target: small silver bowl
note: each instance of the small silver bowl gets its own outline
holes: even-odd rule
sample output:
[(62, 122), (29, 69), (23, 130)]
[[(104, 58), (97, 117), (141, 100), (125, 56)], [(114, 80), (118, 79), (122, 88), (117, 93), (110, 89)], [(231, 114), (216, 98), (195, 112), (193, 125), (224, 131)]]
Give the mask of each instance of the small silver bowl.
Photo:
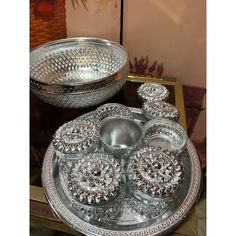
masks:
[(102, 147), (103, 147), (106, 152), (111, 154), (123, 161), (134, 151), (138, 148), (139, 148), (142, 143), (142, 130), (139, 124), (138, 124), (133, 120), (125, 118), (117, 117), (111, 117), (103, 120), (99, 131), (99, 135)]
[(149, 145), (153, 145), (159, 147), (163, 150), (166, 150), (174, 152), (175, 154), (179, 154), (185, 149), (187, 141), (187, 136), (186, 132), (183, 127), (178, 124), (177, 122), (170, 120), (162, 118), (159, 118), (148, 121), (144, 126), (143, 129), (143, 140), (145, 144)]
[(175, 195), (177, 191), (180, 187), (183, 180), (183, 170), (182, 165), (179, 159), (172, 153), (166, 150), (161, 152), (159, 148), (152, 146), (147, 146), (141, 149), (140, 149), (131, 156), (128, 163), (127, 170), (128, 183), (130, 191), (132, 192), (135, 197), (147, 203), (152, 203), (152, 201), (168, 200)]
[(70, 38), (53, 41), (42, 45), (32, 50), (30, 54), (30, 87), (32, 92), (44, 101), (53, 105), (63, 107), (71, 107), (75, 108), (92, 106), (103, 102), (107, 100), (117, 93), (121, 89), (128, 77), (128, 54), (124, 47), (114, 42), (103, 39), (95, 38), (82, 38)]
[(164, 101), (168, 99), (169, 95), (169, 90), (164, 86), (158, 83), (153, 83), (147, 82), (149, 83), (143, 83), (137, 90), (137, 94), (139, 98), (140, 98), (142, 102), (144, 102), (151, 99), (156, 99), (162, 101)]
[(170, 119), (175, 121), (178, 120), (179, 114), (179, 113), (176, 107), (169, 103), (163, 101), (155, 100), (157, 99), (153, 99), (145, 102), (142, 107), (142, 112), (147, 119), (153, 119), (161, 117), (163, 118)]
[(105, 118), (110, 117), (121, 117), (131, 119), (133, 118), (133, 114), (129, 108), (124, 105), (117, 103), (108, 103), (98, 107), (95, 111), (95, 117), (98, 122), (98, 123), (105, 119)]
[(53, 145), (57, 154), (60, 158), (65, 158), (72, 159), (87, 153), (92, 150), (95, 150), (98, 144), (99, 140), (97, 127), (96, 123), (93, 122), (88, 120), (75, 120), (68, 122), (58, 128), (53, 137)]

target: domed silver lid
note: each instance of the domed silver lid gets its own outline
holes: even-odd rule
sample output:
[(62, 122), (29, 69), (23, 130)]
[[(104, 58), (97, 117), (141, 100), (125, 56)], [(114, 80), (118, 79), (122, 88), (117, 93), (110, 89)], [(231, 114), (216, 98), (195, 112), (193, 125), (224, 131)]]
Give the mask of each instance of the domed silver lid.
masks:
[(131, 185), (135, 188), (143, 193), (148, 196), (156, 198), (162, 198), (169, 197), (176, 193), (183, 179), (183, 173), (181, 164), (174, 154), (167, 151), (162, 151), (160, 152), (159, 148), (152, 146), (148, 146), (137, 151), (130, 159), (127, 170), (127, 174)]
[(66, 123), (60, 127), (59, 128), (56, 132), (53, 138), (53, 144), (55, 149), (60, 152), (66, 154), (73, 154), (75, 153), (87, 151), (89, 149), (97, 142), (98, 138), (98, 133), (96, 124), (94, 122), (87, 120), (75, 120)]
[(159, 101), (155, 99), (153, 99), (145, 102), (142, 107), (143, 114), (148, 118), (152, 119), (156, 118), (161, 117), (173, 120), (177, 120), (179, 116), (179, 113), (176, 107), (169, 103), (163, 101)]
[(85, 156), (80, 159), (75, 163), (72, 166), (68, 173), (68, 188), (73, 198), (77, 201), (84, 204), (89, 205), (99, 205), (104, 204), (111, 200), (115, 198), (119, 195), (121, 191), (122, 179), (122, 173), (121, 168), (116, 160), (109, 155), (104, 153), (93, 153)]
[(162, 101), (164, 101), (168, 99), (169, 95), (169, 90), (164, 86), (158, 83), (143, 83), (137, 90), (138, 97), (143, 101), (143, 102), (152, 99), (156, 99)]

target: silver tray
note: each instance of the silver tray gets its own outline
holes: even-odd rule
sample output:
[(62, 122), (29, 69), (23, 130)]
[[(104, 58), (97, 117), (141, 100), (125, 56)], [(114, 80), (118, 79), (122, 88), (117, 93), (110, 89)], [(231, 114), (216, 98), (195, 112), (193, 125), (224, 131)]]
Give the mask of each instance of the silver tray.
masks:
[[(166, 210), (160, 210), (160, 214), (152, 214), (153, 209), (146, 207), (150, 205), (144, 205), (144, 208), (140, 210), (139, 203), (130, 194), (126, 192), (123, 197), (121, 208), (121, 213), (109, 223), (91, 221), (91, 222), (85, 220), (74, 207), (68, 199), (63, 189), (63, 184), (60, 180), (59, 173), (59, 161), (57, 157), (52, 143), (51, 142), (45, 154), (42, 171), (42, 181), (45, 194), (50, 205), (60, 219), (75, 230), (88, 235), (127, 236), (159, 235), (163, 235), (171, 231), (185, 219), (197, 200), (200, 192), (201, 178), (201, 168), (197, 153), (191, 141), (188, 138), (186, 150), (180, 155), (183, 163), (184, 179), (181, 190), (176, 195), (174, 200), (164, 204), (159, 203), (158, 207)], [(134, 120), (138, 121), (141, 125), (144, 123), (144, 117), (140, 109), (135, 108), (131, 108), (134, 115)], [(91, 112), (86, 114), (83, 118), (88, 119), (95, 113)]]

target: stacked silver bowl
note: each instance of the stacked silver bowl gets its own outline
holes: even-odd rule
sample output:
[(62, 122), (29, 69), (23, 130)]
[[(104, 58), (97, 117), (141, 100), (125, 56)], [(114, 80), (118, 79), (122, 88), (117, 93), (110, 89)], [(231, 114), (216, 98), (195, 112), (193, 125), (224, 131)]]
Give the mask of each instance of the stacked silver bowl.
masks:
[(40, 46), (31, 51), (30, 56), (30, 87), (33, 93), (46, 102), (56, 106), (76, 108), (93, 106), (103, 102), (115, 95), (122, 87), (128, 78), (128, 56), (126, 50), (120, 45), (114, 42), (102, 39), (94, 38), (69, 38), (67, 39), (57, 40)]

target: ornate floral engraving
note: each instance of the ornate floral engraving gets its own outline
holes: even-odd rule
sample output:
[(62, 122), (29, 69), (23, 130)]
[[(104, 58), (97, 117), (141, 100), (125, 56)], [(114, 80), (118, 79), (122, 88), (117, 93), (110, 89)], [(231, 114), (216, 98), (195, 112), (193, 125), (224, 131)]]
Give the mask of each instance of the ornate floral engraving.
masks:
[(168, 197), (174, 194), (178, 189), (183, 179), (183, 173), (181, 164), (178, 160), (171, 152), (165, 151), (160, 152), (158, 148), (153, 146), (149, 146), (139, 150), (131, 157), (128, 166), (128, 177), (133, 187), (145, 194), (152, 197), (159, 198)]
[(169, 92), (167, 88), (164, 86), (158, 83), (143, 83), (137, 90), (138, 97), (143, 101), (146, 101), (152, 99), (156, 99), (162, 101), (163, 101), (167, 100), (169, 96)]
[(93, 205), (101, 205), (118, 196), (120, 193), (122, 181), (122, 173), (121, 168), (116, 160), (107, 154), (103, 153), (93, 153), (85, 156), (74, 163), (68, 174), (68, 188), (73, 198), (77, 201), (84, 204)]
[(176, 107), (171, 104), (168, 103), (163, 101), (159, 101), (155, 99), (153, 99), (145, 102), (142, 107), (143, 112), (145, 116), (151, 119), (161, 117), (173, 120), (177, 120), (179, 115), (179, 113)]

